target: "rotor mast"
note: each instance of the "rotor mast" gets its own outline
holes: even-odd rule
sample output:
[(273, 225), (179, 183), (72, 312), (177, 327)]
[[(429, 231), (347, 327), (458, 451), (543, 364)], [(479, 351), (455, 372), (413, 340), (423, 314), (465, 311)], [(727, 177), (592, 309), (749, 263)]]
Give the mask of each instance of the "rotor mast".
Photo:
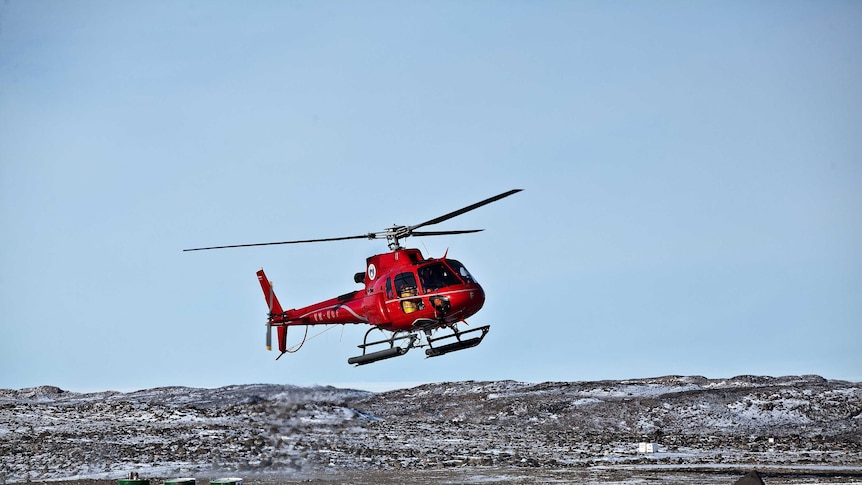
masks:
[(394, 226), (386, 230), (385, 236), (387, 240), (387, 244), (390, 250), (395, 251), (403, 248), (400, 243), (400, 239), (403, 239), (409, 236), (409, 234), (404, 232), (405, 226)]

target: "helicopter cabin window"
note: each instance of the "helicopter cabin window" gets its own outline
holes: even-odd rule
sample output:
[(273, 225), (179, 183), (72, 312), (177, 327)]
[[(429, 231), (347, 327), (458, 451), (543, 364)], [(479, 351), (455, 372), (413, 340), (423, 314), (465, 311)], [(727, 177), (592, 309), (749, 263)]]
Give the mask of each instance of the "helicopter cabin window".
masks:
[(451, 268), (459, 274), (461, 278), (467, 283), (477, 283), (476, 281), (469, 272), (463, 264), (456, 260), (447, 259), (446, 262)]
[(462, 281), (454, 274), (452, 270), (441, 262), (435, 262), (422, 267), (418, 271), (419, 277), (425, 292), (429, 293), (448, 286), (462, 284)]
[(394, 294), (392, 286), (392, 282), (391, 278), (387, 278), (386, 283), (386, 296), (389, 300), (394, 298)]
[(400, 304), (404, 313), (411, 313), (422, 309), (424, 305), (422, 304), (421, 299), (411, 299), (411, 297), (416, 297), (418, 294), (417, 286), (415, 277), (413, 273), (401, 273), (395, 277), (394, 282), (396, 294), (401, 300)]

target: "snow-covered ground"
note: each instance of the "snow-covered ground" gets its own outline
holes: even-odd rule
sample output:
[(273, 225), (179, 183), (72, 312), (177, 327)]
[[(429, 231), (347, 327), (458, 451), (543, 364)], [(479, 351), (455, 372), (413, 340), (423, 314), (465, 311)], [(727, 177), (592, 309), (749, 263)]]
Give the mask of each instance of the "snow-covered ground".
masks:
[[(670, 376), (661, 378), (595, 382), (523, 383), (510, 381), (438, 383), (380, 393), (322, 387), (305, 388), (281, 385), (243, 385), (212, 389), (173, 387), (131, 392), (71, 393), (52, 387), (0, 391), (0, 482), (95, 478), (116, 479), (133, 470), (151, 477), (238, 475), (261, 477), (317, 477), (359, 473), (433, 475), (439, 469), (478, 481), (511, 475), (596, 477), (636, 470), (667, 473), (740, 472), (745, 470), (806, 471), (821, 476), (838, 475), (848, 482), (862, 481), (862, 385), (812, 376), (772, 377), (741, 376), (730, 379)], [(638, 443), (654, 443), (656, 452), (639, 454)]]

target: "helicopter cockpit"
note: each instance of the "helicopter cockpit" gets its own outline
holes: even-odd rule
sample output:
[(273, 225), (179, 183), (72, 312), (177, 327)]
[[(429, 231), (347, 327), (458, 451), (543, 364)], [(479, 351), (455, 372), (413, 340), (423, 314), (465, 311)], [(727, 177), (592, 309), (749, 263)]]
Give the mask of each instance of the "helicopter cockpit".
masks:
[(418, 269), (418, 274), (424, 293), (433, 293), (443, 288), (455, 285), (476, 283), (472, 276), (462, 264), (455, 260), (447, 259), (432, 262), (423, 266)]

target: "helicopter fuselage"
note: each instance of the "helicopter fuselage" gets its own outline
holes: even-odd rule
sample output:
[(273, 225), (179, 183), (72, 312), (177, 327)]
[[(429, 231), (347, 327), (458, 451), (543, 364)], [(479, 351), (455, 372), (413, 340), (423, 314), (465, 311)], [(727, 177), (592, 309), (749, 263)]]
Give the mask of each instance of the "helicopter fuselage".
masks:
[(265, 294), (273, 298), (267, 301), (272, 309), (270, 324), (279, 330), (279, 340), (281, 345), (282, 328), (293, 325), (368, 324), (393, 332), (404, 331), (427, 330), (450, 326), (471, 316), (481, 309), (485, 300), (485, 292), (461, 263), (451, 259), (424, 259), (419, 249), (399, 249), (392, 252), (377, 255), (367, 258), (366, 272), (356, 274), (356, 281), (364, 283), (365, 288), (302, 308), (281, 311), (268, 280), (262, 270), (257, 273)]

